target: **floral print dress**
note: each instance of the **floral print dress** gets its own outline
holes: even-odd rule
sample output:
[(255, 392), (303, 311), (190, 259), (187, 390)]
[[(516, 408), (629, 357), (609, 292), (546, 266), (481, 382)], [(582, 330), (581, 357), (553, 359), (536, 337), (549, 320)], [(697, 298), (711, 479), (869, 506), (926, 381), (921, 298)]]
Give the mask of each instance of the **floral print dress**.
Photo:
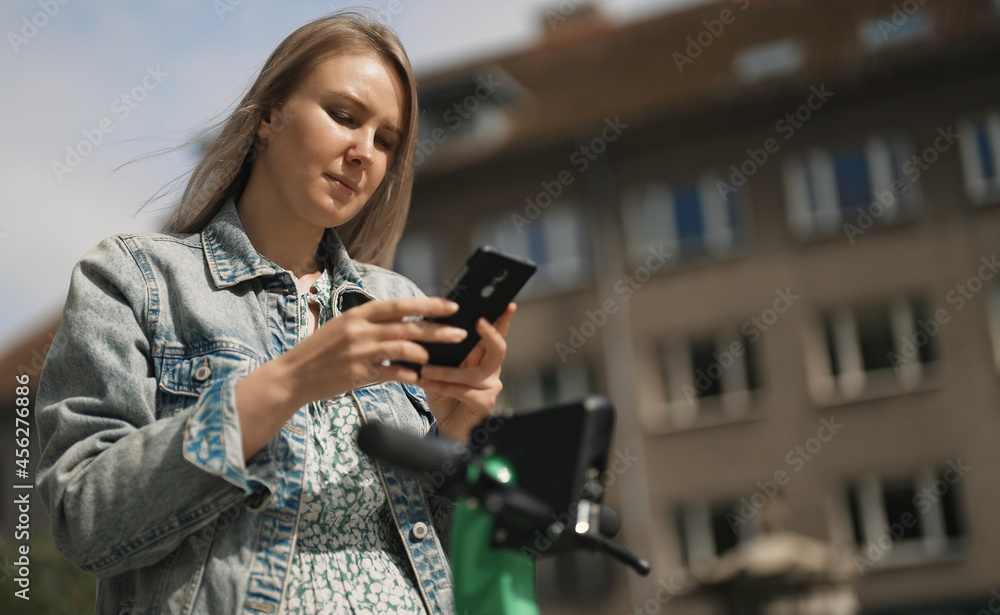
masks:
[[(309, 404), (309, 444), (296, 542), (281, 612), (288, 615), (347, 615), (426, 614), (413, 573), (394, 523), (383, 487), (373, 462), (358, 449), (355, 437), (361, 423), (359, 411), (351, 395), (345, 394), (329, 400)], [(330, 305), (331, 282), (324, 272), (307, 298), (319, 305), (318, 327), (332, 317)], [(302, 322), (307, 323), (307, 302), (303, 301)]]

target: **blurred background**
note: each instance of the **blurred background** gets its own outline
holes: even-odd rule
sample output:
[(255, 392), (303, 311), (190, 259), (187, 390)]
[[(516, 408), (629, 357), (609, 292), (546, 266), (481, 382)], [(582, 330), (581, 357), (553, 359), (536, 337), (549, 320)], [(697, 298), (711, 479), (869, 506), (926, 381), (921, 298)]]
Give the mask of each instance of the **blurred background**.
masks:
[[(653, 561), (646, 579), (591, 553), (546, 557), (538, 567), (543, 613), (975, 614), (1000, 612), (1000, 381), (1000, 135), (1000, 3), (995, 0), (727, 0), (711, 2), (542, 0), (358, 2), (397, 29), (417, 69), (422, 110), (417, 179), (408, 229), (397, 251), (395, 268), (438, 295), (478, 243), (534, 258), (541, 268), (520, 300), (505, 365), (504, 409), (520, 412), (595, 392), (607, 394), (618, 408), (618, 424), (605, 484), (624, 521), (620, 541)], [(76, 260), (106, 235), (158, 230), (177, 196), (168, 190), (196, 162), (198, 136), (234, 104), (274, 46), (297, 26), (345, 4), (227, 0), (148, 4), (38, 0), (0, 6), (7, 47), (0, 69), (6, 137), (0, 147), (0, 288), (0, 414), (0, 612), (79, 613), (92, 609), (93, 581), (53, 550), (43, 508), (31, 493), (31, 602), (16, 599), (18, 466), (14, 452), (17, 377), (33, 392)], [(32, 429), (30, 477), (39, 444)]]

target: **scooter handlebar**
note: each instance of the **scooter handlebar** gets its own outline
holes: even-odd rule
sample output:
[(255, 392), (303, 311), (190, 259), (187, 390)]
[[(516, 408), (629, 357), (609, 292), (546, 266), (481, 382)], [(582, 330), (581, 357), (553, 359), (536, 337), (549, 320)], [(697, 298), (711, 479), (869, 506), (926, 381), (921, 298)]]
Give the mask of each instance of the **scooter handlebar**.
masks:
[(364, 452), (382, 461), (413, 473), (429, 475), (447, 469), (446, 474), (461, 482), (465, 479), (468, 462), (471, 456), (464, 445), (441, 438), (428, 439), (420, 438), (391, 427), (378, 423), (369, 423), (360, 428), (357, 438), (359, 448)]

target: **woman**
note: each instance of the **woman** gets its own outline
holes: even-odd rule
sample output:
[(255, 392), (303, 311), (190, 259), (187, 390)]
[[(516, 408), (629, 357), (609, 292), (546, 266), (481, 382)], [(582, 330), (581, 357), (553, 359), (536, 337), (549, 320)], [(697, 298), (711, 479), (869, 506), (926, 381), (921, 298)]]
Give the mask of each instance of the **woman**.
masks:
[(359, 15), (341, 13), (305, 25), (280, 44), (191, 177), (166, 235), (123, 235), (103, 241), (75, 268), (65, 312), (40, 381), (38, 422), (43, 444), (38, 483), (58, 545), (68, 558), (99, 577), (97, 613), (451, 613), (450, 574), (444, 552), (449, 504), (421, 491), (416, 481), (366, 457), (357, 450), (354, 434), (362, 422), (376, 419), (420, 435), (436, 432), (461, 441), (491, 411), (501, 387), (499, 376), (513, 304), (495, 324), (477, 323), (482, 341), (459, 369), (425, 365), (420, 376), (394, 361), (426, 363), (427, 352), (417, 341), (459, 342), (465, 331), (413, 318), (451, 314), (456, 305), (423, 296), (411, 281), (378, 266), (389, 262), (405, 221), (411, 191), (417, 114), (415, 84), (405, 51), (390, 30)]

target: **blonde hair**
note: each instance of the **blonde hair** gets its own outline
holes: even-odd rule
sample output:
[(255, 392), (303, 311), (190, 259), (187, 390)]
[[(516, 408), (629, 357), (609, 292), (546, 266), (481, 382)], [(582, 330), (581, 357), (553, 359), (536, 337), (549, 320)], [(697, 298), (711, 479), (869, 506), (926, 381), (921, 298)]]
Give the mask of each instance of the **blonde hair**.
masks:
[(191, 174), (180, 201), (165, 225), (166, 232), (200, 232), (230, 198), (238, 198), (246, 186), (258, 142), (255, 135), (260, 122), (274, 110), (281, 122), (280, 105), (292, 94), (312, 68), (331, 55), (371, 51), (394, 68), (403, 84), (407, 99), (404, 103), (403, 136), (383, 180), (368, 202), (353, 219), (337, 228), (337, 232), (353, 259), (388, 267), (406, 222), (412, 190), (417, 127), (417, 101), (415, 80), (407, 55), (396, 35), (385, 25), (365, 15), (354, 12), (338, 12), (311, 22), (299, 28), (278, 45), (237, 107), (224, 122), (221, 130)]

